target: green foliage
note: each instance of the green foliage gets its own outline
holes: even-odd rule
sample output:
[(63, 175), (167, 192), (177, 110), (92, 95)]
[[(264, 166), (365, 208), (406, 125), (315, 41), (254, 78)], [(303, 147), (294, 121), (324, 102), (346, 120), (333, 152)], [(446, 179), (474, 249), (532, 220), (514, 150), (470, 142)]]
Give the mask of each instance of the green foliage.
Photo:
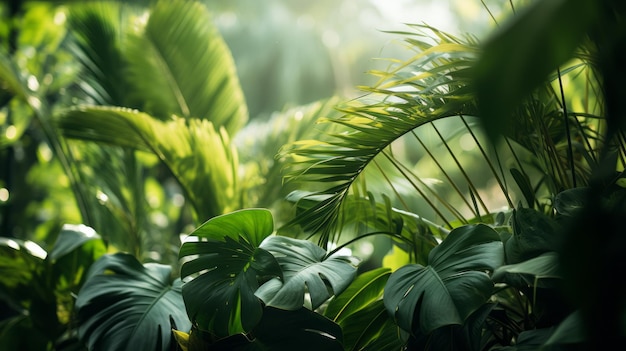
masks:
[(114, 349), (133, 350), (139, 349), (152, 350), (168, 350), (173, 339), (170, 331), (173, 327), (188, 330), (191, 326), (184, 311), (184, 307), (181, 291), (181, 281), (178, 279), (171, 282), (171, 266), (152, 263), (142, 265), (131, 255), (118, 253), (104, 256), (91, 267), (86, 282), (81, 289), (75, 304), (77, 311), (79, 324), (78, 329), (79, 335), (90, 350), (110, 350)]
[(195, 242), (186, 242), (181, 246), (180, 257), (199, 255), (182, 265), (181, 272), (182, 279), (193, 275), (193, 279), (183, 286), (183, 295), (189, 317), (200, 330), (207, 331), (218, 337), (222, 337), (250, 330), (258, 323), (262, 315), (262, 303), (254, 294), (259, 285), (257, 276), (266, 276), (281, 275), (276, 259), (267, 251), (259, 246), (262, 240), (273, 232), (273, 220), (269, 211), (248, 209), (212, 218), (190, 234), (206, 240)]
[[(303, 106), (291, 106), (266, 118), (248, 122), (247, 108), (231, 53), (201, 2), (177, 0), (128, 4), (115, 2), (66, 5), (34, 4), (11, 10), (10, 22), (0, 34), (9, 43), (0, 49), (0, 151), (9, 166), (19, 165), (19, 175), (0, 178), (0, 189), (12, 188), (52, 169), (72, 195), (67, 202), (87, 226), (64, 225), (68, 218), (57, 215), (39, 232), (9, 216), (28, 207), (23, 203), (3, 200), (0, 248), (0, 299), (4, 313), (0, 322), (0, 343), (28, 350), (73, 349), (294, 350), (347, 350), (458, 349), (479, 350), (604, 348), (624, 342), (624, 285), (616, 281), (614, 272), (624, 271), (622, 224), (626, 211), (623, 178), (626, 159), (619, 100), (623, 97), (624, 7), (613, 1), (546, 1), (513, 8), (510, 19), (483, 42), (472, 36), (458, 37), (426, 25), (410, 25), (406, 32), (395, 32), (415, 54), (407, 59), (392, 59), (387, 69), (369, 71), (378, 81), (354, 99), (336, 97)], [(191, 232), (180, 246), (177, 235)], [(593, 237), (602, 222), (602, 237)]]
[(358, 261), (353, 257), (338, 254), (328, 255), (325, 250), (308, 241), (278, 236), (273, 236), (264, 241), (260, 247), (271, 253), (277, 260), (283, 272), (282, 279), (274, 278), (265, 283), (257, 290), (256, 294), (266, 305), (287, 310), (296, 310), (305, 304), (304, 297), (306, 293), (310, 298), (310, 308), (315, 309), (331, 297), (342, 292), (354, 278), (356, 274)]
[(0, 269), (3, 273), (0, 279), (1, 297), (10, 309), (12, 313), (0, 323), (0, 344), (31, 350), (45, 350), (62, 341), (67, 345), (79, 345), (75, 336), (69, 330), (75, 318), (74, 303), (70, 294), (77, 294), (87, 278), (87, 272), (95, 261), (105, 253), (105, 246), (99, 235), (91, 228), (81, 225), (66, 225), (58, 234), (56, 242), (48, 252), (33, 242), (16, 239), (1, 238), (0, 243)]
[(482, 225), (457, 228), (438, 246), (432, 250), (429, 256), (429, 266), (407, 265), (394, 272), (389, 278), (384, 299), (388, 312), (393, 315), (399, 327), (409, 332), (429, 334), (434, 330), (451, 324), (461, 324), (487, 301), (492, 294), (493, 284), (488, 273), (494, 270), (502, 264), (502, 247), (499, 235), (489, 227)]

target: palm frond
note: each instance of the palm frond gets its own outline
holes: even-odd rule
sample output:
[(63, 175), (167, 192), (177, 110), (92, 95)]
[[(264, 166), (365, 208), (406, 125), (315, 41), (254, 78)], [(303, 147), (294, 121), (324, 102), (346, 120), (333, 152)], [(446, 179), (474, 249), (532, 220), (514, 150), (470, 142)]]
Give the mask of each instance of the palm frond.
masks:
[(237, 172), (238, 158), (236, 150), (230, 144), (229, 137), (224, 128), (217, 129), (207, 120), (175, 118), (169, 121), (160, 121), (145, 113), (123, 108), (84, 106), (65, 111), (58, 116), (57, 125), (66, 137), (103, 143), (146, 151), (153, 153), (166, 165), (183, 188), (195, 211), (199, 222), (215, 216), (239, 208), (237, 200), (239, 195)]
[[(325, 245), (335, 225), (342, 203), (348, 195), (349, 190), (368, 165), (373, 164), (375, 159), (392, 155), (391, 144), (420, 127), (447, 117), (474, 114), (476, 110), (466, 85), (468, 76), (466, 72), (475, 55), (475, 50), (471, 45), (450, 37), (439, 35), (439, 41), (434, 44), (419, 37), (411, 39), (410, 44), (423, 50), (411, 59), (386, 72), (371, 72), (382, 77), (376, 86), (364, 89), (369, 94), (337, 109), (344, 114), (338, 117), (329, 117), (320, 121), (333, 124), (336, 129), (315, 140), (299, 141), (285, 147), (283, 153), (292, 158), (286, 168), (285, 177), (287, 181), (323, 184), (324, 188), (314, 194), (324, 199), (295, 218), (294, 224), (300, 224), (305, 230), (313, 233), (321, 232), (320, 242)], [(389, 169), (384, 169), (382, 173), (388, 173)], [(414, 185), (415, 190), (421, 186)]]
[(198, 2), (177, 0), (175, 1), (160, 1), (152, 8), (146, 23), (142, 29), (128, 38), (125, 55), (128, 60), (128, 79), (132, 86), (130, 99), (143, 111), (155, 116), (167, 119), (171, 113), (186, 118), (191, 117), (210, 120), (217, 127), (224, 126), (228, 132), (232, 134), (244, 125), (248, 117), (244, 96), (239, 84), (233, 59), (229, 50), (216, 28), (211, 24), (211, 17), (206, 8)]
[(126, 106), (127, 101), (126, 94), (125, 62), (122, 50), (122, 32), (124, 27), (121, 21), (124, 10), (119, 2), (98, 3), (76, 4), (69, 8), (68, 21), (69, 32), (74, 36), (69, 45), (70, 50), (82, 68), (81, 79), (78, 83), (79, 87), (89, 100), (87, 102), (104, 105)]

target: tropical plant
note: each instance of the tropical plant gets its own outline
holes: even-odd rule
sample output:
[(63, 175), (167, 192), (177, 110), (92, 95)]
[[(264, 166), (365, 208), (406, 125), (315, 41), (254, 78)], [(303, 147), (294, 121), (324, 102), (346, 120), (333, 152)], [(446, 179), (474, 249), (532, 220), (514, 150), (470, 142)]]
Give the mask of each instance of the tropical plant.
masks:
[[(86, 75), (76, 95), (81, 105), (54, 109), (41, 93), (29, 88), (8, 56), (1, 56), (0, 76), (8, 95), (30, 108), (46, 127), (49, 141), (73, 183), (76, 197), (84, 196), (83, 219), (106, 233), (106, 218), (89, 217), (89, 202), (107, 194), (116, 232), (131, 233), (135, 244), (114, 243), (132, 252), (103, 254), (104, 245), (90, 229), (64, 230), (48, 256), (34, 255), (28, 241), (5, 240), (1, 248), (17, 260), (0, 262), (14, 273), (1, 280), (4, 301), (20, 314), (2, 323), (2, 340), (34, 349), (58, 348), (182, 350), (442, 350), (502, 350), (606, 348), (624, 341), (623, 287), (610, 271), (622, 268), (620, 224), (625, 212), (622, 174), (626, 157), (619, 107), (621, 73), (624, 7), (616, 1), (544, 1), (512, 9), (513, 16), (487, 40), (450, 35), (427, 25), (413, 25), (400, 34), (416, 55), (407, 60), (392, 60), (388, 69), (370, 72), (380, 79), (359, 98), (340, 103), (334, 99), (277, 113), (270, 122), (297, 127), (275, 135), (284, 146), (272, 161), (258, 162), (254, 152), (238, 158), (240, 150), (276, 150), (254, 122), (245, 127), (245, 106), (228, 51), (199, 2), (154, 2), (146, 13), (118, 4), (79, 5), (70, 11), (71, 47)], [(122, 186), (122, 170), (136, 181), (144, 169), (160, 170), (176, 181), (191, 206), (194, 229), (178, 250), (179, 264), (143, 263), (139, 226), (145, 194)], [(45, 334), (40, 345), (22, 337), (30, 330)], [(78, 266), (65, 267), (64, 259), (84, 254)], [(179, 52), (210, 65), (186, 65)], [(590, 237), (601, 222), (608, 226), (603, 238)], [(93, 165), (104, 159), (111, 161), (110, 173)], [(281, 167), (287, 184), (274, 183)], [(284, 194), (294, 212), (275, 199)], [(91, 172), (116, 176), (98, 181)], [(85, 169), (74, 163), (79, 160), (92, 160)], [(240, 169), (262, 173), (241, 177)], [(201, 83), (198, 77), (222, 77)], [(321, 122), (313, 131), (305, 122)], [(36, 293), (20, 294), (33, 285)], [(78, 180), (95, 179), (87, 187)]]

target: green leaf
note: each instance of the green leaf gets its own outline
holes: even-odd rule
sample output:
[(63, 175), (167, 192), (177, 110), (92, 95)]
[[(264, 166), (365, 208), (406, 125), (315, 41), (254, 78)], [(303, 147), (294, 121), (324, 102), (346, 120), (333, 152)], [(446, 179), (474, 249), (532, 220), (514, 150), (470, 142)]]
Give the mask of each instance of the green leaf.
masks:
[(0, 286), (4, 292), (17, 302), (26, 299), (31, 298), (38, 293), (32, 289), (32, 283), (44, 266), (44, 260), (47, 254), (40, 246), (31, 241), (23, 241), (23, 240), (0, 237)]
[(54, 245), (47, 258), (52, 264), (57, 290), (62, 291), (62, 294), (68, 293), (77, 293), (84, 281), (86, 273), (94, 262), (99, 258), (106, 253), (106, 246), (98, 234), (90, 227), (83, 225), (73, 225), (65, 224), (62, 229)]
[(554, 207), (558, 213), (567, 216), (571, 216), (575, 215), (581, 211), (584, 207), (587, 201), (589, 194), (589, 188), (574, 188), (572, 189), (568, 189), (561, 192), (556, 195), (554, 201)]
[(126, 91), (128, 86), (125, 72), (126, 66), (123, 56), (121, 34), (126, 23), (120, 23), (124, 13), (121, 4), (116, 2), (98, 2), (71, 6), (68, 15), (68, 27), (73, 35), (74, 40), (69, 48), (71, 52), (80, 64), (82, 70), (78, 84), (79, 88), (95, 103), (103, 105), (128, 106)]
[[(518, 284), (523, 284), (522, 287), (530, 285), (535, 286), (539, 286), (538, 279), (558, 279), (562, 278), (560, 270), (560, 261), (557, 253), (553, 252), (548, 252), (534, 258), (519, 263), (502, 266), (496, 269), (492, 277), (494, 282), (504, 282), (510, 285), (519, 286)], [(526, 276), (531, 278), (525, 280)]]
[(183, 285), (183, 296), (188, 316), (200, 330), (209, 332), (219, 338), (250, 330), (258, 324), (262, 313), (262, 303), (254, 294), (259, 285), (257, 278), (268, 276), (281, 276), (280, 268), (272, 255), (264, 249), (258, 247), (259, 243), (273, 231), (273, 221), (271, 213), (264, 209), (246, 209), (212, 218), (196, 229), (191, 235), (202, 239), (202, 241), (183, 243), (180, 252), (180, 257), (198, 255), (184, 263), (181, 269), (181, 275), (183, 279), (189, 276), (193, 278)]
[(316, 309), (329, 298), (344, 291), (356, 276), (357, 269), (354, 257), (335, 255), (326, 258), (326, 251), (314, 244), (308, 241), (279, 236), (270, 236), (260, 246), (276, 257), (283, 271), (283, 279), (275, 278), (265, 283), (257, 290), (256, 294), (266, 305), (289, 310), (295, 310), (301, 308), (304, 304), (305, 292), (309, 294), (311, 302), (311, 308)]
[[(70, 253), (79, 247), (92, 240), (101, 240), (100, 236), (90, 227), (83, 225), (78, 225), (64, 224), (60, 233), (48, 256), (49, 259), (54, 261)], [(104, 249), (104, 245), (101, 241), (102, 247)]]
[(341, 324), (342, 320), (364, 308), (382, 297), (384, 287), (392, 271), (387, 268), (378, 268), (359, 275), (348, 287), (347, 289), (330, 301), (324, 313), (325, 316)]
[(442, 243), (431, 251), (429, 258), (429, 266), (425, 267), (417, 264), (405, 266), (392, 273), (385, 288), (384, 304), (389, 313), (393, 315), (399, 327), (407, 331), (416, 331), (418, 327), (423, 333), (427, 334), (438, 328), (448, 325), (461, 324), (475, 311), (481, 307), (492, 294), (493, 284), (487, 272), (493, 271), (503, 263), (502, 245), (498, 233), (486, 226), (478, 224), (455, 228)]
[[(337, 237), (329, 237), (342, 231), (336, 229), (341, 223), (338, 219), (351, 188), (363, 175), (367, 167), (375, 162), (391, 144), (420, 127), (442, 118), (463, 115), (476, 116), (475, 98), (468, 92), (469, 78), (467, 71), (476, 56), (474, 43), (468, 43), (425, 26), (416, 26), (435, 33), (430, 39), (427, 34), (414, 34), (417, 38), (408, 43), (419, 53), (406, 61), (395, 62), (387, 72), (370, 72), (381, 79), (374, 87), (363, 88), (368, 94), (361, 99), (354, 100), (336, 108), (342, 114), (332, 113), (319, 121), (327, 125), (325, 133), (314, 139), (297, 141), (283, 147), (280, 154), (288, 158), (284, 174), (287, 181), (306, 186), (315, 191), (312, 195), (322, 200), (307, 208), (289, 224), (300, 225), (304, 231), (321, 234), (319, 242), (323, 248), (330, 242), (338, 242)], [(392, 174), (392, 169), (382, 169), (383, 178)], [(429, 204), (434, 211), (438, 210), (434, 203)], [(404, 179), (411, 182), (410, 177), (405, 175)], [(301, 201), (306, 202), (310, 198), (304, 197)]]
[(211, 345), (210, 350), (264, 351), (268, 350), (277, 351), (289, 351), (293, 350), (312, 351), (324, 350), (335, 351), (344, 351), (342, 329), (330, 320), (314, 312), (304, 308), (292, 311), (287, 311), (270, 307), (266, 307), (263, 312), (262, 320), (249, 336), (240, 334), (223, 339)]
[(576, 48), (580, 45), (585, 34), (596, 18), (600, 2), (592, 0), (550, 0), (534, 2), (502, 26), (483, 46), (483, 52), (474, 68), (476, 87), (483, 125), (489, 137), (493, 139), (504, 132), (511, 123), (512, 110), (534, 89), (547, 80), (548, 76), (567, 60), (573, 57)]
[(245, 209), (234, 211), (227, 214), (212, 218), (207, 221), (193, 231), (190, 235), (205, 238), (219, 240), (229, 237), (236, 240), (241, 236), (253, 246), (258, 247), (265, 238), (272, 234), (273, 230), (273, 218), (271, 212), (266, 209)]
[(91, 350), (168, 350), (173, 339), (171, 329), (189, 330), (192, 326), (187, 318), (181, 292), (181, 283), (178, 278), (171, 285), (171, 267), (159, 264), (150, 263), (143, 265), (130, 255), (122, 253), (102, 256), (90, 269), (87, 280), (79, 293), (75, 304), (79, 320), (79, 336)]
[(128, 59), (129, 73), (129, 80), (133, 85), (131, 98), (138, 102), (143, 111), (166, 118), (174, 114), (187, 118), (192, 117), (211, 120), (218, 128), (224, 126), (229, 133), (233, 134), (243, 126), (248, 118), (246, 105), (230, 51), (212, 22), (212, 17), (203, 4), (193, 1), (174, 0), (176, 1), (160, 1), (152, 8), (146, 25), (142, 32), (130, 37), (125, 53)]
[(128, 109), (112, 107), (79, 106), (63, 112), (57, 116), (56, 123), (66, 137), (105, 143), (152, 152), (170, 169), (185, 192), (199, 219), (204, 220), (233, 210), (238, 207), (238, 184), (237, 177), (238, 157), (235, 148), (231, 145), (229, 137), (224, 129), (216, 129), (212, 123), (206, 120), (186, 119), (175, 117), (168, 121), (160, 121), (147, 114)]

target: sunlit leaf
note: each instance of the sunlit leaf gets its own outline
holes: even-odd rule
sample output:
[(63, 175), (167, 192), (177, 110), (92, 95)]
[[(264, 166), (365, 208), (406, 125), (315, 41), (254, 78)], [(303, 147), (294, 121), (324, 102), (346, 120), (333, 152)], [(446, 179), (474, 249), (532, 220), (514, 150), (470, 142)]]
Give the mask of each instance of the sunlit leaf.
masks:
[(283, 309), (294, 310), (301, 308), (304, 304), (305, 292), (310, 296), (311, 308), (315, 309), (332, 296), (344, 291), (356, 275), (356, 258), (349, 256), (336, 255), (326, 258), (327, 252), (309, 241), (279, 236), (267, 237), (260, 247), (270, 252), (278, 260), (283, 272), (283, 279), (274, 278), (264, 284), (257, 290), (256, 294), (266, 305)]
[(233, 134), (244, 125), (248, 118), (246, 104), (235, 69), (234, 61), (228, 48), (212, 23), (212, 17), (202, 3), (177, 0), (175, 1), (158, 1), (151, 10), (144, 29), (131, 37), (125, 53), (128, 58), (129, 80), (133, 86), (131, 98), (140, 104), (139, 108), (148, 113), (165, 118), (172, 114), (187, 118), (191, 117), (210, 120), (217, 128), (224, 127), (229, 133)]
[(175, 118), (168, 121), (160, 121), (147, 114), (134, 110), (111, 107), (82, 106), (65, 111), (57, 117), (57, 124), (67, 137), (93, 141), (149, 151), (155, 154), (172, 172), (183, 188), (197, 214), (199, 220), (204, 220), (236, 209), (238, 196), (237, 181), (237, 172), (238, 156), (225, 130), (215, 128), (213, 124), (207, 120)]

